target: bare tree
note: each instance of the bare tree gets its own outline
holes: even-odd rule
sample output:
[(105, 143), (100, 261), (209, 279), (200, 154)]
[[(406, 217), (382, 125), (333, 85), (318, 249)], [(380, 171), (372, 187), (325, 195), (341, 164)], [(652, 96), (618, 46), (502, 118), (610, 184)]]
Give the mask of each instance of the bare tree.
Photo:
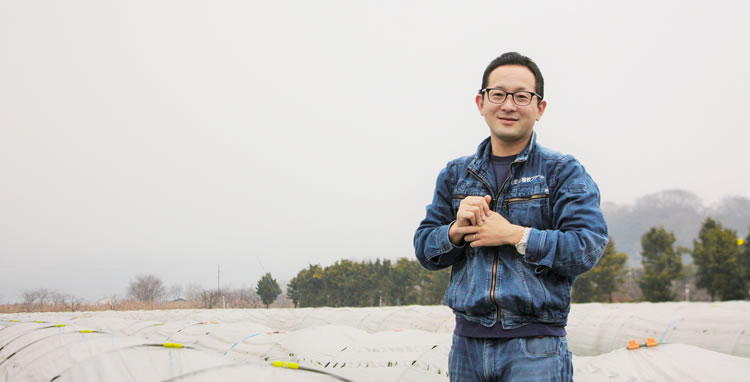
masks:
[(32, 310), (34, 304), (37, 300), (38, 296), (37, 291), (33, 290), (24, 290), (22, 293), (22, 305), (24, 309), (24, 311), (29, 312)]
[(54, 310), (59, 311), (66, 310), (75, 311), (80, 308), (84, 301), (80, 298), (68, 293), (62, 293), (55, 291), (48, 291), (47, 294), (48, 301), (52, 304)]
[(49, 302), (50, 298), (50, 291), (43, 289), (27, 290), (23, 291), (21, 296), (23, 300), (22, 305), (25, 311), (30, 312), (35, 308), (41, 311), (43, 310), (45, 305)]
[(205, 289), (199, 284), (195, 283), (190, 283), (186, 285), (184, 292), (186, 297), (189, 301), (196, 302), (200, 302), (201, 295)]
[(104, 299), (104, 304), (111, 310), (115, 310), (119, 307), (120, 303), (119, 298), (117, 294), (114, 294)]
[(76, 312), (75, 311), (80, 308), (84, 301), (82, 299), (71, 294), (67, 294), (66, 297), (66, 305), (68, 309), (72, 312)]
[(165, 294), (165, 287), (162, 281), (155, 275), (150, 274), (148, 275), (140, 275), (136, 277), (136, 279), (131, 281), (128, 290), (128, 295), (133, 298), (141, 302), (152, 304), (156, 301), (160, 300)]
[(66, 305), (66, 303), (68, 299), (68, 295), (54, 291), (50, 291), (48, 295), (49, 295), (49, 299), (52, 303), (54, 305), (57, 307)]
[(42, 288), (37, 290), (37, 303), (36, 303), (39, 308), (39, 312), (43, 310), (43, 306), (49, 303), (50, 295), (50, 291), (46, 289)]
[(256, 308), (261, 304), (261, 299), (253, 288), (245, 288), (239, 290), (239, 299), (248, 307)]
[(185, 297), (183, 294), (184, 289), (182, 284), (176, 284), (169, 287), (166, 294), (169, 300), (173, 301)]
[(218, 305), (221, 298), (221, 293), (217, 290), (208, 290), (204, 289), (200, 294), (199, 299), (200, 307), (208, 309), (212, 309)]

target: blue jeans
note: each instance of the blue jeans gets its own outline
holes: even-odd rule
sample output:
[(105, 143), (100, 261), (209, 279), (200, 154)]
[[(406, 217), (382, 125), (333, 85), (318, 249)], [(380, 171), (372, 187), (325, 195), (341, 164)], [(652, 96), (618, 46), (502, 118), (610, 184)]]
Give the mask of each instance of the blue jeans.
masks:
[(572, 382), (573, 371), (571, 354), (568, 350), (566, 337), (530, 337), (506, 339), (502, 338), (474, 338), (458, 336), (454, 334), (452, 347), (449, 356), (449, 369), (450, 381), (470, 382), (477, 381), (487, 381)]

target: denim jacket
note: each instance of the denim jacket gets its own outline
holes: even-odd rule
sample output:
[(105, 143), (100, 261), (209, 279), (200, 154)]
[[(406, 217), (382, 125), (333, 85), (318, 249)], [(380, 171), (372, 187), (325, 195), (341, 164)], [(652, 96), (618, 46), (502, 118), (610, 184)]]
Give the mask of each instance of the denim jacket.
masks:
[[(417, 229), (414, 239), (416, 257), (426, 269), (438, 270), (452, 265), (450, 283), (446, 291), (445, 302), (460, 317), (489, 327), (500, 321), (504, 329), (515, 329), (529, 323), (541, 323), (565, 326), (570, 308), (572, 284), (578, 276), (594, 267), (600, 258), (608, 241), (607, 227), (601, 211), (598, 187), (579, 162), (571, 156), (563, 155), (536, 144), (536, 134), (533, 133), (529, 144), (510, 165), (510, 175), (498, 191), (492, 166), (490, 138), (485, 139), (479, 146), (476, 154), (451, 161), (439, 174), (432, 203), (426, 207), (426, 216)], [(462, 199), (468, 196), (483, 196), (488, 194), (493, 197), (489, 207), (503, 216), (511, 223), (531, 228), (525, 256), (520, 255), (513, 245), (473, 248), (468, 245), (456, 246), (450, 242), (448, 233)]]

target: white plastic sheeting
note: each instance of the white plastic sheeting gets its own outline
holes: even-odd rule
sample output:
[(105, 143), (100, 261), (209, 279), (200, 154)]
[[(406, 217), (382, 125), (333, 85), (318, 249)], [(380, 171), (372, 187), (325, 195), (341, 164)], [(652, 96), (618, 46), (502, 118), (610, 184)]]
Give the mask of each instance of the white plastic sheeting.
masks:
[(655, 347), (629, 351), (623, 348), (595, 357), (573, 357), (575, 382), (626, 382), (651, 381), (655, 382), (668, 381), (680, 382), (685, 381), (748, 381), (750, 377), (750, 358), (735, 357), (689, 345), (677, 344), (662, 344)]
[[(225, 310), (192, 310), (16, 314), (0, 315), (0, 381), (190, 381), (241, 380), (264, 381), (332, 381), (344, 379), (355, 381), (446, 381), (447, 361), (454, 321), (452, 312), (446, 307), (410, 307)], [(576, 381), (634, 381), (745, 380), (750, 371), (750, 341), (747, 330), (750, 325), (750, 302), (728, 302), (724, 303), (606, 304), (578, 304), (573, 306), (568, 326), (568, 340), (573, 354)], [(629, 351), (624, 348), (630, 338), (643, 343), (648, 336), (661, 340), (660, 346)], [(331, 374), (271, 367), (271, 361), (295, 362), (301, 367)]]
[[(161, 311), (21, 314), (0, 316), (0, 381), (90, 381), (241, 380), (264, 381), (338, 380), (332, 376), (301, 370), (289, 370), (270, 367), (272, 361), (296, 362), (301, 366), (357, 381), (444, 381), (446, 357), (450, 342), (452, 315), (444, 310), (427, 307), (401, 308), (256, 310), (185, 310)], [(418, 319), (414, 326), (431, 331), (394, 328)]]
[(718, 303), (649, 303), (627, 304), (573, 304), (567, 329), (571, 350), (575, 355), (588, 356), (597, 355), (625, 347), (629, 339), (636, 339), (643, 343), (647, 337), (653, 337), (661, 343), (676, 343), (693, 345), (704, 349), (742, 357), (750, 357), (750, 302), (733, 301)]

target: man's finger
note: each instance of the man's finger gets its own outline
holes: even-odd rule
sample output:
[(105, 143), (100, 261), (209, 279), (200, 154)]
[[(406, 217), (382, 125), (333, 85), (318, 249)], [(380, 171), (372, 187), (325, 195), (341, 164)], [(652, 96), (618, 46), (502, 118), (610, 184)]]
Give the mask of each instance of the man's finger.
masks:
[(473, 226), (455, 226), (454, 230), (455, 232), (463, 235), (474, 234), (478, 232), (479, 231), (479, 227), (475, 226), (471, 225)]
[(482, 246), (482, 240), (480, 239), (475, 240), (477, 241), (470, 241), (469, 243), (470, 247), (474, 248)]
[(457, 220), (462, 220), (467, 221), (471, 225), (475, 225), (475, 220), (476, 218), (474, 214), (470, 212), (464, 211), (459, 211), (457, 215)]
[(481, 208), (478, 206), (468, 204), (458, 210), (459, 214), (462, 218), (467, 219), (473, 224), (478, 224), (481, 220), (480, 221), (481, 215)]

